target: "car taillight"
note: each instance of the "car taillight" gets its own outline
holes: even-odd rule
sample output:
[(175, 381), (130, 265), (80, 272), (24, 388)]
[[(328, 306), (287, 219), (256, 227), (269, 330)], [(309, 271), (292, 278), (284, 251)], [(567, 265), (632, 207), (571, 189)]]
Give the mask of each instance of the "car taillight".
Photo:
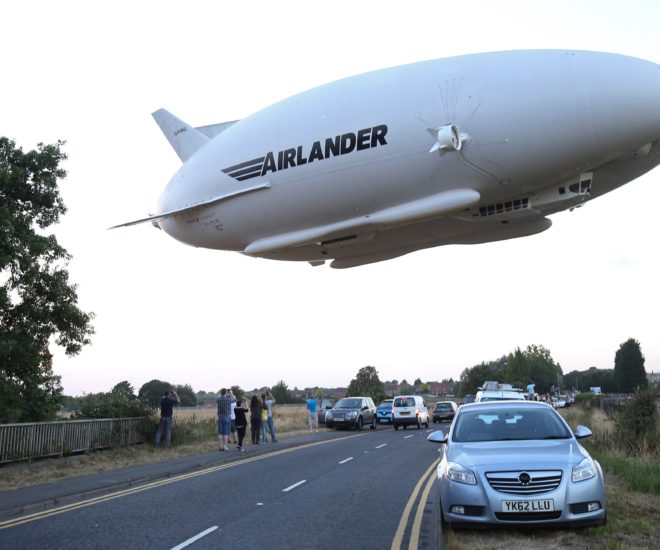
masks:
[(415, 411), (418, 416), (419, 413), (419, 409), (416, 409)]

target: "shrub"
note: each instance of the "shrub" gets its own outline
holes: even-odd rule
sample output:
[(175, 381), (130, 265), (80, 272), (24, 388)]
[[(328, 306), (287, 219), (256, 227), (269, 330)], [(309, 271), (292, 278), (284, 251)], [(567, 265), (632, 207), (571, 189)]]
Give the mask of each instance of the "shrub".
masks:
[(628, 453), (637, 454), (645, 452), (657, 453), (660, 449), (660, 443), (658, 443), (658, 413), (653, 393), (649, 390), (642, 390), (636, 394), (616, 417), (617, 435)]

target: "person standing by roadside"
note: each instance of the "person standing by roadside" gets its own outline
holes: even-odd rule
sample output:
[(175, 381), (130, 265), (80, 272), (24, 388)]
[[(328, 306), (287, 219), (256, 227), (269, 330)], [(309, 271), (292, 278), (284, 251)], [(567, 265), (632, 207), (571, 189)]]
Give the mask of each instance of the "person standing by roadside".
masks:
[(166, 391), (160, 401), (160, 419), (155, 438), (155, 445), (159, 446), (161, 440), (163, 429), (165, 432), (165, 446), (169, 449), (171, 441), (171, 432), (173, 412), (173, 406), (180, 404), (180, 399), (176, 391), (172, 390), (170, 391)]
[(273, 413), (273, 405), (277, 402), (270, 392), (271, 391), (267, 391), (266, 395), (265, 402), (267, 413), (267, 423), (271, 438), (271, 442), (277, 442), (276, 433), (274, 424)]
[(228, 441), (231, 430), (231, 407), (232, 399), (227, 394), (226, 388), (222, 388), (220, 397), (217, 398), (218, 427), (219, 451), (228, 451)]
[(307, 399), (308, 421), (309, 421), (310, 431), (314, 431), (315, 428), (317, 433), (318, 431), (317, 401), (316, 398), (310, 394)]
[(265, 401), (266, 399), (266, 394), (262, 392), (261, 397), (262, 412), (261, 417), (261, 443), (267, 443), (267, 409)]
[(261, 424), (262, 406), (261, 399), (257, 395), (253, 395), (251, 399), (250, 404), (250, 418), (251, 428), (252, 444), (259, 444), (260, 430)]
[(229, 443), (233, 445), (237, 442), (236, 436), (235, 415), (236, 399), (231, 389), (227, 389), (227, 395), (232, 399), (231, 408), (231, 423), (229, 439)]
[(235, 417), (235, 425), (238, 437), (238, 442), (237, 447), (239, 451), (244, 451), (243, 445), (243, 441), (246, 434), (247, 422), (246, 414), (249, 410), (246, 404), (244, 399), (239, 399), (236, 404), (234, 409)]

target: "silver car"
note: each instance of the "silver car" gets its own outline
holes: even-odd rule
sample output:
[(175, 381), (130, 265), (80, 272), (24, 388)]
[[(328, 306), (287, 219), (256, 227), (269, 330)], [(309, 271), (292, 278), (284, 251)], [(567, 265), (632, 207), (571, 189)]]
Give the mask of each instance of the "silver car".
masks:
[(550, 405), (529, 401), (500, 401), (465, 405), (460, 408), (448, 433), (434, 432), (427, 439), (432, 442), (445, 443), (443, 457), (437, 469), (441, 508), (441, 520), (450, 527), (456, 524), (539, 525), (605, 525), (607, 507), (603, 474), (600, 466), (577, 441), (592, 434), (588, 428), (579, 425), (574, 434), (562, 417)]

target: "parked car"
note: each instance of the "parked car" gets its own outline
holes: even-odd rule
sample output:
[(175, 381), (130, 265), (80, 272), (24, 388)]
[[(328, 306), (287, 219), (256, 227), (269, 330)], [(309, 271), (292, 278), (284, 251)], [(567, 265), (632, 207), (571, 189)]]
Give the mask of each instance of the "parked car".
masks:
[(477, 393), (475, 397), (475, 402), (478, 403), (486, 401), (519, 400), (525, 400), (525, 395), (520, 390), (513, 388), (511, 384), (492, 382), (486, 382), (483, 387)]
[(412, 395), (410, 396), (396, 396), (393, 401), (393, 418), (392, 420), (395, 431), (401, 426), (405, 429), (410, 425), (416, 425), (419, 430), (423, 423), (427, 428), (429, 424), (429, 416), (428, 407), (421, 396)]
[(376, 429), (377, 422), (376, 417), (376, 407), (373, 401), (370, 397), (346, 397), (338, 400), (334, 406), (326, 412), (325, 420), (326, 426), (330, 428), (337, 427), (348, 427), (357, 430), (361, 430), (363, 426), (367, 425), (372, 429)]
[(323, 398), (320, 403), (317, 410), (317, 417), (319, 423), (325, 423), (325, 419), (327, 411), (333, 407), (333, 401), (327, 398)]
[(453, 421), (453, 420), (458, 409), (458, 405), (452, 401), (446, 401), (442, 402), (436, 402), (432, 410), (432, 419), (433, 423), (441, 422), (445, 420)]
[(386, 422), (390, 424), (392, 423), (392, 411), (393, 399), (385, 399), (378, 405), (377, 410), (377, 423), (381, 423)]
[(476, 396), (473, 394), (468, 394), (463, 397), (462, 405), (471, 403), (475, 402), (475, 400)]
[(437, 470), (441, 513), (440, 521), (449, 525), (540, 525), (547, 526), (559, 524), (578, 525), (602, 525), (606, 524), (607, 506), (602, 468), (577, 441), (591, 435), (591, 431), (584, 426), (578, 426), (574, 434), (558, 412), (545, 403), (522, 400), (517, 401), (484, 402), (461, 407), (447, 434), (441, 431), (432, 432), (427, 440), (445, 444), (442, 449), (443, 456)]

